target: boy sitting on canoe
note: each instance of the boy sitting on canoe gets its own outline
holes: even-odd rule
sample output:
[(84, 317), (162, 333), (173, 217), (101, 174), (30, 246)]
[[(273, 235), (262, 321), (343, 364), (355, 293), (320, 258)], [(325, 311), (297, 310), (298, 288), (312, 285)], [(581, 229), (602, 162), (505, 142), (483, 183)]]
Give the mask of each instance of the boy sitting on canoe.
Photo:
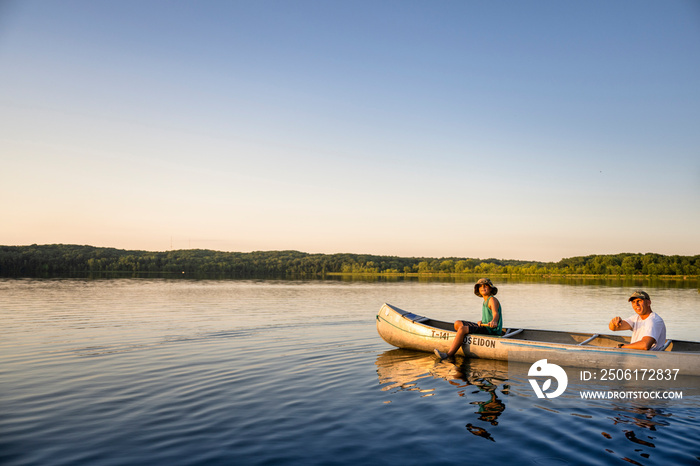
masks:
[(613, 318), (609, 324), (609, 329), (613, 331), (628, 330), (632, 330), (633, 333), (630, 344), (620, 344), (619, 348), (660, 351), (663, 349), (666, 339), (666, 331), (665, 324), (662, 318), (652, 311), (650, 296), (644, 291), (635, 291), (629, 299), (636, 314), (624, 320), (618, 316)]
[(451, 358), (456, 354), (468, 334), (487, 334), (500, 336), (502, 333), (502, 314), (500, 302), (494, 296), (497, 294), (498, 290), (487, 277), (478, 280), (474, 287), (474, 292), (477, 296), (482, 297), (484, 301), (482, 305), (482, 320), (477, 323), (459, 320), (454, 323), (454, 327), (457, 332), (457, 334), (448, 353), (441, 352), (437, 349), (434, 350), (435, 354), (441, 359)]

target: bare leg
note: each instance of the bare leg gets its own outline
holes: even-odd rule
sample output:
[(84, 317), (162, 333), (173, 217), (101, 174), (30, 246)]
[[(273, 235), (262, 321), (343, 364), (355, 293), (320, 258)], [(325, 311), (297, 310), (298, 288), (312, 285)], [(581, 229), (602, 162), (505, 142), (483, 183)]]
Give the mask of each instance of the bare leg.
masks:
[(453, 357), (459, 349), (463, 342), (465, 337), (469, 332), (469, 328), (463, 324), (463, 323), (460, 319), (454, 323), (455, 330), (457, 330), (457, 334), (448, 353), (447, 352), (448, 357)]

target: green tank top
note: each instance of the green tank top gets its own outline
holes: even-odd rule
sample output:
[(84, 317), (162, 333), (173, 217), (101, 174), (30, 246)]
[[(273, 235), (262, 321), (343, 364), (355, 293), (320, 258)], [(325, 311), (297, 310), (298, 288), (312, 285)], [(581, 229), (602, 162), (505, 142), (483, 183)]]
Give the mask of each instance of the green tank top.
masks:
[[(487, 300), (483, 302), (482, 309), (482, 323), (490, 323), (493, 319), (493, 315), (492, 310), (487, 306), (492, 297), (490, 295)], [(499, 301), (498, 308), (499, 317), (497, 327), (493, 328), (487, 328), (488, 333), (494, 335), (501, 335), (502, 331), (502, 322), (503, 318), (502, 313), (500, 302)]]

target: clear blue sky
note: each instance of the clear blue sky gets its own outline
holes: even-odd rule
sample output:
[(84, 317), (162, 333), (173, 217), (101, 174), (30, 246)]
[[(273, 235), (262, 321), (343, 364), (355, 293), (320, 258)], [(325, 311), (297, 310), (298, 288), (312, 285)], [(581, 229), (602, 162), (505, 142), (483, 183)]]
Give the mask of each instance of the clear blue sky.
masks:
[(235, 251), (293, 249), (310, 252), (553, 260), (579, 255), (630, 252), (699, 255), (700, 251), (700, 1), (563, 1), (66, 1), (0, 1), (0, 190), (2, 223), (0, 244), (69, 243), (151, 250), (202, 248)]

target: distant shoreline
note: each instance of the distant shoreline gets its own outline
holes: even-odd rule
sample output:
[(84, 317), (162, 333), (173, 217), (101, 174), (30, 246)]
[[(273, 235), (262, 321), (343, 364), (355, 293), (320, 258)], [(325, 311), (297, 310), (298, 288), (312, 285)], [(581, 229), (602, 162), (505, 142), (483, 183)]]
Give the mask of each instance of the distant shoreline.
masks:
[[(630, 278), (672, 280), (698, 280), (700, 275), (655, 275), (593, 274), (526, 274), (490, 273), (488, 277), (512, 278), (527, 277), (550, 278), (582, 278), (601, 279)], [(471, 273), (390, 273), (386, 272), (370, 273), (358, 273), (328, 272), (326, 276), (357, 276), (380, 277), (384, 276), (417, 278), (424, 277), (435, 278), (446, 277), (444, 278), (480, 277), (484, 274)]]
[(235, 278), (324, 277), (359, 277), (462, 278), (480, 276), (502, 277), (587, 278), (651, 278), (667, 280), (696, 280), (700, 275), (700, 256), (668, 256), (652, 253), (623, 253), (612, 255), (595, 255), (566, 258), (556, 262), (541, 262), (516, 260), (449, 257), (442, 258), (382, 256), (366, 254), (313, 254), (296, 251), (258, 251), (247, 253), (195, 249), (159, 252), (135, 251), (77, 245), (53, 244), (55, 245), (0, 246), (0, 276), (42, 277), (52, 275), (93, 274), (174, 274), (222, 276)]

